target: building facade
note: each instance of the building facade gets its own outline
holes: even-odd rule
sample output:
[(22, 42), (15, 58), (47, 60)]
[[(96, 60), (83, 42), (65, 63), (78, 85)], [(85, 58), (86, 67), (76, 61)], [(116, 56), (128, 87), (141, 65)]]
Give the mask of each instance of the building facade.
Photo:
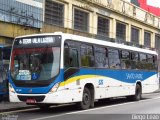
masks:
[(11, 44), (15, 36), (30, 34), (34, 33), (38, 33), (42, 27), (43, 15), (43, 1), (41, 0), (0, 0), (0, 45), (3, 46)]
[(160, 17), (141, 8), (131, 3), (126, 0), (45, 0), (45, 4), (44, 6), (45, 10), (44, 17), (44, 22), (43, 26), (41, 30), (43, 32), (51, 32), (60, 31), (69, 33), (74, 34), (108, 40), (107, 37), (112, 39), (108, 39), (116, 42), (126, 43), (135, 46), (150, 48), (160, 49)]
[[(150, 48), (155, 48), (160, 51), (160, 17), (157, 16), (135, 5), (131, 3), (126, 0), (0, 0), (0, 44), (3, 45), (11, 44), (15, 36), (23, 35), (35, 33), (54, 32), (58, 31), (90, 37), (118, 42), (135, 46)], [(138, 6), (140, 4), (137, 2)]]
[(83, 35), (95, 37), (102, 38), (106, 39), (107, 37), (120, 42), (128, 42), (135, 45), (139, 45), (151, 48), (154, 48), (159, 46), (158, 44), (160, 40), (160, 19), (159, 17), (140, 8), (130, 3), (123, 0), (82, 0), (84, 1), (78, 0), (45, 0), (45, 11), (44, 22), (42, 32), (55, 31), (60, 31)]

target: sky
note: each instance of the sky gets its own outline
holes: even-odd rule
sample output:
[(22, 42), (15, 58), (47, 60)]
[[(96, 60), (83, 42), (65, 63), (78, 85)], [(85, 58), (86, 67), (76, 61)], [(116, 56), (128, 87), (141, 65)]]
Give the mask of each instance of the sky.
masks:
[(149, 5), (160, 8), (160, 0), (147, 0), (147, 5)]

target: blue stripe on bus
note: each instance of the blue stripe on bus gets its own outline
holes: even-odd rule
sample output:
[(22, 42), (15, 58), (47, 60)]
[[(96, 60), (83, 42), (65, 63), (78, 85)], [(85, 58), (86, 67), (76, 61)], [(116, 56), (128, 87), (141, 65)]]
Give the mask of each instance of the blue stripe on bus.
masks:
[[(138, 80), (139, 80), (143, 81), (152, 76), (157, 74), (157, 72), (147, 71), (131, 70), (119, 70), (101, 69), (95, 70), (97, 69), (81, 68), (79, 72), (70, 77), (70, 78), (72, 77), (84, 75), (95, 75), (107, 77), (115, 79), (123, 82), (130, 83), (134, 83)], [(63, 82), (64, 80), (63, 81), (63, 76), (64, 70), (62, 70), (64, 69), (60, 70), (60, 73), (56, 78), (49, 86), (45, 87), (16, 87), (13, 82), (12, 80), (11, 82), (11, 78), (10, 76), (10, 80), (9, 80), (12, 85), (16, 91), (17, 93), (22, 94), (44, 94), (48, 93), (53, 86), (58, 82)], [(32, 93), (29, 93), (30, 89), (32, 89)]]
[(131, 70), (133, 71), (129, 70), (113, 70), (107, 69), (109, 70), (101, 69), (96, 70), (92, 69), (81, 69), (79, 73), (77, 74), (76, 75), (76, 76), (83, 75), (96, 75), (103, 76), (115, 79), (123, 82), (130, 83), (134, 83), (138, 80), (142, 80), (141, 81), (145, 80), (150, 77), (156, 74), (157, 74), (157, 72), (151, 71), (147, 71)]

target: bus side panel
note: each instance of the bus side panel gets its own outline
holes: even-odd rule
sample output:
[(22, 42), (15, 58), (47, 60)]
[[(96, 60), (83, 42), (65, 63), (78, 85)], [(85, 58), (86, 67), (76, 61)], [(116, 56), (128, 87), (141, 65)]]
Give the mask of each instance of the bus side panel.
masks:
[(156, 74), (150, 77), (144, 81), (142, 83), (142, 93), (150, 93), (155, 91), (159, 89), (159, 82), (158, 75)]
[[(99, 99), (113, 97), (124, 96), (131, 95), (135, 94), (135, 87), (137, 80), (143, 77), (142, 82), (142, 91), (143, 93), (152, 92), (158, 88), (153, 86), (158, 86), (156, 79), (157, 77), (158, 76), (154, 73), (144, 72), (144, 73), (136, 71), (131, 71), (111, 70), (108, 69), (98, 70), (86, 68), (82, 68), (77, 73), (73, 75), (63, 82), (62, 81), (57, 91), (53, 93), (49, 93), (45, 94), (45, 99), (40, 103), (58, 103), (56, 104), (63, 103), (69, 103), (82, 101), (82, 97), (84, 88), (87, 83), (92, 84), (94, 88), (95, 94), (95, 99)], [(20, 102), (18, 98), (17, 97), (18, 93), (10, 93), (11, 102)], [(25, 96), (34, 96), (43, 95), (41, 94), (24, 94), (24, 97)], [(18, 95), (23, 95), (22, 93)], [(145, 85), (148, 84), (150, 85)]]

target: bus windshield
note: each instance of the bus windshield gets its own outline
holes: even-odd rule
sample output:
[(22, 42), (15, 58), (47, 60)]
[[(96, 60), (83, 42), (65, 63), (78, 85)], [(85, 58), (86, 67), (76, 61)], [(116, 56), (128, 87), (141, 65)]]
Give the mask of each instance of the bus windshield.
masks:
[(10, 68), (11, 72), (12, 79), (15, 81), (43, 81), (51, 80), (55, 77), (56, 77), (59, 72), (60, 66), (60, 36), (47, 36), (43, 37), (38, 37), (24, 38), (16, 39), (14, 43), (12, 51), (11, 64)]

